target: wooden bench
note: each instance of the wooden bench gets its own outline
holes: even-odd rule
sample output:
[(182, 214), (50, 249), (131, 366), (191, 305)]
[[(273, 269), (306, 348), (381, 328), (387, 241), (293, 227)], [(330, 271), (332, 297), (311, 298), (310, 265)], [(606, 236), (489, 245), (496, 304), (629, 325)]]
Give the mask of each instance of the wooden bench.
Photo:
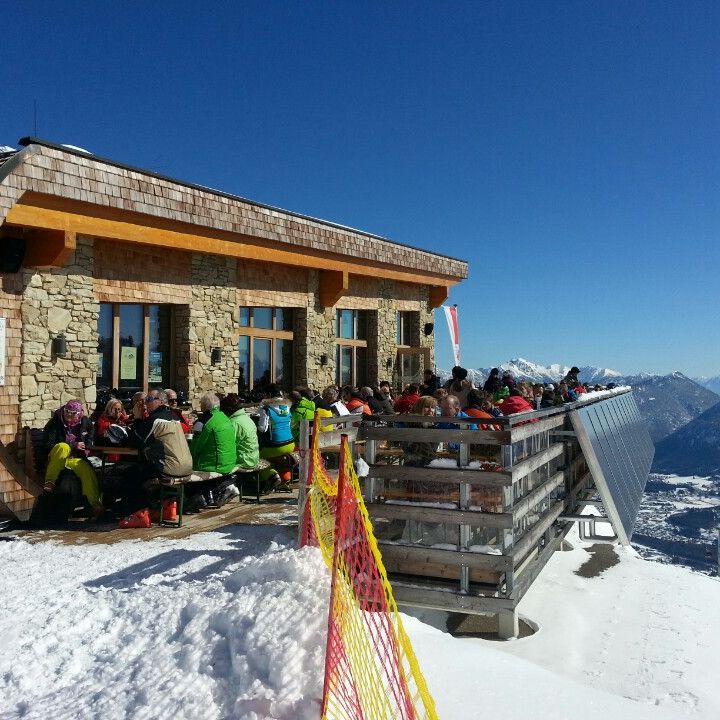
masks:
[[(260, 472), (269, 467), (270, 463), (266, 460), (260, 459), (259, 463), (252, 468), (235, 467), (232, 471), (225, 473), (193, 470), (189, 475), (177, 476), (161, 475), (158, 480), (160, 487), (160, 524), (181, 528), (184, 509), (185, 494), (184, 490), (185, 485), (212, 480), (240, 482), (239, 493), (239, 500), (243, 498), (242, 485), (243, 476), (249, 478), (256, 475), (257, 501), (260, 502)], [(178, 506), (177, 521), (169, 521), (164, 519), (164, 503), (165, 499), (176, 499)]]

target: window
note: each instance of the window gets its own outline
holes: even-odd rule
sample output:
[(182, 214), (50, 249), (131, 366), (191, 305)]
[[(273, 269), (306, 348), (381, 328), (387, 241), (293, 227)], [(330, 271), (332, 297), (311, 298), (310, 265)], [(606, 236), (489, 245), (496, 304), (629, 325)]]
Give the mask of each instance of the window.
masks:
[(399, 346), (415, 346), (419, 343), (413, 341), (419, 327), (419, 313), (410, 311), (406, 312), (400, 311), (397, 314), (397, 325), (396, 344)]
[(240, 335), (239, 342), (239, 376), (238, 387), (240, 392), (257, 389), (262, 390), (271, 383), (276, 383), (286, 390), (293, 386), (293, 310), (284, 308), (240, 307), (239, 312)]
[(425, 349), (419, 348), (420, 336), (420, 316), (418, 311), (397, 311), (396, 341), (398, 348), (398, 359), (396, 367), (397, 383), (401, 388), (412, 382), (422, 382), (422, 360), (425, 355), (425, 368), (430, 367), (429, 354)]
[(336, 321), (336, 382), (340, 385), (353, 385), (358, 386), (366, 384), (367, 380), (367, 312), (360, 310), (338, 310)]
[(171, 371), (171, 307), (166, 305), (101, 303), (98, 321), (97, 389), (118, 388), (125, 398), (140, 390), (146, 391), (153, 388), (162, 388), (172, 384)]

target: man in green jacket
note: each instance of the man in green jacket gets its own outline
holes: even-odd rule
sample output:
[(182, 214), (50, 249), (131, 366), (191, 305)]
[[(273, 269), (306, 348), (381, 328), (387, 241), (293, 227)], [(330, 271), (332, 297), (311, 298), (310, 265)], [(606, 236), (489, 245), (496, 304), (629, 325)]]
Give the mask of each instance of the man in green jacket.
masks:
[(290, 393), (292, 404), (290, 409), (291, 415), (291, 430), (294, 441), (297, 445), (299, 438), (299, 430), (301, 421), (306, 420), (313, 421), (316, 408), (315, 404), (312, 400), (313, 394), (308, 388), (294, 391)]
[(257, 427), (252, 419), (241, 406), (242, 402), (241, 398), (235, 393), (230, 393), (220, 400), (220, 408), (230, 421), (235, 431), (236, 463), (238, 467), (247, 468), (254, 468), (259, 462), (260, 457)]
[(236, 467), (236, 453), (235, 430), (229, 419), (219, 408), (220, 402), (218, 397), (213, 393), (206, 393), (200, 397), (200, 408), (202, 412), (193, 429), (195, 434), (190, 447), (193, 460), (193, 470), (211, 472), (228, 473)]

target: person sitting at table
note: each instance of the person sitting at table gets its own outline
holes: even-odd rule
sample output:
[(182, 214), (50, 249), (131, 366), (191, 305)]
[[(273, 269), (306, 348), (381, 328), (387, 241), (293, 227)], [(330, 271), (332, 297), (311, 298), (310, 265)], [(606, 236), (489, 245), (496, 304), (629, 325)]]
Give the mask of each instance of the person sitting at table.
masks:
[[(473, 389), (468, 394), (467, 398), (468, 404), (464, 411), (466, 415), (472, 417), (492, 419), (494, 417), (489, 410), (490, 403), (486, 392)], [(498, 431), (503, 428), (499, 425), (495, 425), (481, 424), (479, 429), (487, 431), (487, 430)]]
[[(150, 527), (149, 506), (151, 498), (147, 484), (149, 480), (163, 476), (172, 477), (182, 477), (192, 474), (192, 457), (181, 426), (167, 405), (167, 397), (164, 390), (151, 390), (141, 403), (135, 403), (133, 407), (134, 420), (128, 435), (128, 445), (140, 449), (139, 462), (127, 469), (123, 479), (123, 504), (130, 516), (120, 522), (120, 528)], [(167, 519), (172, 519), (171, 514), (167, 513)]]
[(235, 431), (235, 443), (236, 451), (235, 462), (236, 466), (246, 469), (256, 467), (260, 460), (258, 433), (255, 423), (242, 407), (242, 400), (236, 393), (229, 393), (220, 400), (220, 409), (228, 418)]
[(181, 424), (182, 427), (185, 434), (191, 434), (191, 429), (190, 424), (187, 418), (183, 413), (178, 406), (178, 396), (175, 390), (168, 388), (165, 390), (168, 406), (175, 417)]
[[(275, 384), (268, 387), (270, 397), (263, 400), (258, 412), (258, 433), (260, 444), (260, 457), (270, 461), (271, 467), (261, 472), (261, 482), (266, 493), (272, 490), (282, 482), (290, 482), (292, 472), (286, 469), (286, 459), (293, 451), (295, 447), (291, 429), (291, 416), (289, 404)], [(278, 471), (282, 471), (285, 476), (283, 479)]]
[[(130, 419), (124, 410), (123, 405), (121, 400), (114, 398), (108, 401), (103, 412), (97, 420), (95, 436), (99, 444), (111, 444), (106, 432), (111, 425), (119, 425), (124, 428), (128, 427)], [(116, 454), (108, 454), (106, 458), (108, 462), (114, 463), (119, 461), (120, 456)]]
[(220, 399), (215, 393), (207, 392), (200, 397), (200, 406), (201, 414), (198, 418), (198, 422), (201, 426), (201, 431), (195, 431), (190, 448), (193, 460), (193, 470), (226, 474), (232, 471), (236, 466), (236, 432), (228, 417), (220, 409)]
[(299, 437), (300, 425), (303, 420), (313, 421), (316, 410), (316, 406), (311, 397), (315, 394), (307, 388), (301, 388), (291, 392), (290, 397), (292, 404), (290, 408), (291, 418), (291, 433), (296, 444), (298, 443)]
[[(441, 402), (440, 406), (441, 410), (441, 417), (446, 418), (459, 417), (464, 418), (471, 417), (460, 409), (460, 401), (456, 395), (448, 394)], [(473, 430), (477, 430), (477, 424), (472, 424), (462, 425), (442, 420), (434, 426), (439, 429), (459, 429), (463, 428)], [(458, 442), (448, 442), (448, 449), (452, 451), (458, 451), (460, 446)]]
[(528, 400), (523, 397), (521, 391), (517, 388), (510, 388), (509, 395), (500, 406), (503, 415), (509, 415), (535, 410)]
[(85, 416), (83, 406), (79, 400), (70, 400), (55, 412), (44, 428), (45, 448), (48, 454), (44, 488), (46, 492), (54, 492), (56, 483), (62, 470), (71, 470), (80, 480), (82, 494), (91, 507), (93, 518), (99, 517), (104, 512), (98, 480), (93, 468), (86, 459), (93, 439), (93, 428), (89, 418)]

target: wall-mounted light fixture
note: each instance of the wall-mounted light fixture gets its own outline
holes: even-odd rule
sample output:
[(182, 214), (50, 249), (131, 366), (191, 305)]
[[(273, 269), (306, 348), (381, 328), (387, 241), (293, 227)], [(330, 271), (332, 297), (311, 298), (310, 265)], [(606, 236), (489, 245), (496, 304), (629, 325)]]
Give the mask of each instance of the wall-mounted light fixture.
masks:
[(327, 353), (321, 353), (319, 358), (321, 367), (322, 366), (327, 366), (329, 361), (329, 357)]
[(427, 336), (431, 335), (434, 329), (434, 323), (426, 323), (424, 326), (424, 335)]
[(222, 349), (218, 347), (214, 347), (211, 351), (211, 365), (217, 365), (222, 362)]
[(67, 342), (65, 336), (61, 334), (52, 339), (52, 354), (56, 357), (65, 357), (67, 354)]
[(386, 360), (386, 367), (389, 371), (393, 366), (393, 359), (390, 357), (389, 356)]

